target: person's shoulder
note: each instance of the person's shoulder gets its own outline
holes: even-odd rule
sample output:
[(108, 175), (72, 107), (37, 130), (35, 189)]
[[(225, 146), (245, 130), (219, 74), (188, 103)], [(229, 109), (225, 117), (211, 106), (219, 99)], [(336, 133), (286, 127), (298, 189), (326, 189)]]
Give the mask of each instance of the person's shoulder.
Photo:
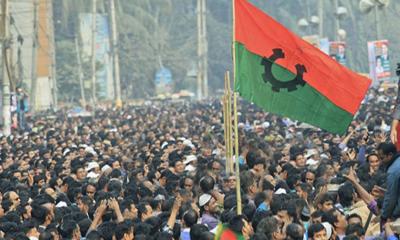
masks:
[(387, 173), (391, 175), (393, 175), (400, 176), (400, 156), (396, 157), (395, 161), (392, 163), (388, 169)]

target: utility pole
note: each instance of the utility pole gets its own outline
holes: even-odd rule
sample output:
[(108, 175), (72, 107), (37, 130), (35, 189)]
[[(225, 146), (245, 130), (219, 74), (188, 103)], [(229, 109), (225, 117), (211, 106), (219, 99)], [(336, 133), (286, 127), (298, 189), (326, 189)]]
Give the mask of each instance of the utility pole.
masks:
[(323, 38), (324, 33), (323, 30), (324, 30), (323, 27), (324, 19), (323, 21), (324, 15), (324, 8), (323, 3), (324, 5), (324, 0), (319, 0), (318, 3), (318, 8), (319, 24), (319, 37), (320, 39)]
[(32, 49), (32, 53), (31, 74), (31, 84), (30, 99), (32, 107), (32, 109), (34, 112), (37, 108), (36, 94), (37, 92), (37, 56), (38, 36), (38, 10), (39, 4), (38, 0), (34, 0), (33, 29)]
[(112, 50), (113, 56), (114, 70), (115, 90), (115, 95), (116, 107), (121, 109), (122, 105), (121, 95), (120, 80), (119, 57), (118, 50), (118, 33), (116, 24), (115, 7), (115, 2), (114, 0), (110, 0), (111, 18), (112, 38)]
[(53, 5), (52, 1), (48, 1), (48, 13), (50, 14), (49, 19), (49, 32), (48, 36), (50, 36), (49, 43), (50, 41), (51, 47), (51, 55), (52, 61), (51, 65), (52, 85), (52, 99), (54, 110), (57, 110), (58, 104), (58, 90), (57, 86), (56, 65), (56, 56), (55, 35), (54, 29), (53, 12)]
[(339, 37), (338, 30), (339, 32), (340, 26), (338, 11), (338, 0), (333, 0), (335, 20), (335, 34), (334, 36), (336, 41), (340, 40)]
[(86, 100), (84, 86), (82, 71), (81, 59), (79, 46), (78, 41), (78, 37), (76, 37), (75, 40), (75, 45), (77, 61), (78, 69), (78, 74), (80, 85), (81, 94), (82, 104), (85, 109), (86, 107)]
[(97, 13), (97, 0), (92, 0), (92, 8), (93, 6), (92, 13), (92, 60), (92, 91), (93, 103), (93, 107), (95, 106), (96, 102), (96, 31), (97, 23), (96, 19)]
[(375, 18), (376, 32), (376, 40), (380, 40), (381, 38), (380, 20), (379, 15), (379, 9), (378, 9), (379, 7), (377, 3), (375, 3), (374, 10), (375, 14)]
[(9, 9), (8, 0), (2, 0), (1, 4), (2, 16), (2, 25), (3, 23), (1, 35), (2, 37), (2, 52), (3, 62), (2, 60), (3, 66), (2, 68), (3, 72), (3, 80), (2, 84), (3, 94), (3, 135), (7, 136), (11, 134), (11, 117), (10, 94), (10, 84), (11, 78), (9, 70), (10, 44), (11, 38), (10, 40), (9, 23), (10, 25), (9, 18)]
[(197, 62), (198, 60), (197, 69), (197, 96), (198, 100), (201, 100), (203, 96), (202, 95), (202, 86), (203, 72), (203, 68), (201, 58), (203, 53), (202, 50), (203, 49), (202, 44), (202, 37), (201, 35), (202, 29), (201, 25), (202, 21), (201, 12), (202, 4), (202, 0), (197, 0), (197, 34), (198, 32), (197, 41), (198, 39), (197, 53), (198, 57)]
[(208, 62), (207, 64), (208, 56), (208, 50), (207, 33), (207, 29), (206, 22), (207, 24), (206, 17), (206, 0), (202, 0), (202, 8), (201, 12), (202, 20), (202, 42), (203, 52), (202, 56), (203, 66), (203, 95), (206, 99), (208, 96)]
[(197, 0), (197, 19), (198, 41), (198, 47), (197, 51), (198, 55), (197, 81), (197, 92), (198, 100), (208, 96), (208, 84), (207, 71), (208, 67), (207, 62), (207, 42), (206, 31), (207, 33), (206, 26), (206, 0)]

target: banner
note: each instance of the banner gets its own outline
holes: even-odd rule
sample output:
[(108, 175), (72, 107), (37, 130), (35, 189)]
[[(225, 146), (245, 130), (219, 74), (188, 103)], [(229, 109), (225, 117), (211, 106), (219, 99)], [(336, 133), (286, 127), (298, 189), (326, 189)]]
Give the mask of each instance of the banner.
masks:
[(346, 44), (345, 42), (341, 42), (337, 41), (335, 42), (330, 42), (329, 45), (329, 54), (330, 56), (341, 64), (345, 66), (346, 66)]
[(374, 41), (368, 42), (368, 52), (370, 72), (370, 76), (374, 81), (375, 82), (380, 82), (384, 80), (389, 80), (391, 76), (390, 61), (390, 59), (388, 53), (388, 47), (389, 43), (388, 40), (377, 40), (379, 41)]
[(158, 71), (156, 72), (155, 79), (156, 93), (157, 95), (162, 94), (167, 94), (167, 95), (172, 93), (172, 76), (171, 71), (167, 68), (163, 67)]
[[(96, 14), (96, 60), (97, 64), (96, 69), (97, 97), (101, 99), (109, 100), (114, 98), (113, 77), (113, 71), (111, 58), (110, 41), (110, 35), (109, 26), (106, 15)], [(92, 49), (92, 14), (80, 14), (80, 28), (81, 42), (82, 56), (85, 62), (91, 61)]]

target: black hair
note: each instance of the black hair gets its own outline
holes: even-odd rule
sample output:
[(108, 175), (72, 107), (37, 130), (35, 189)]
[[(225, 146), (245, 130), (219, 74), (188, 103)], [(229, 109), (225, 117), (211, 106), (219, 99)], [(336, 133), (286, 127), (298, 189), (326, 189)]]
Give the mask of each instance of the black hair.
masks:
[(327, 193), (326, 193), (322, 195), (321, 196), (318, 203), (319, 204), (323, 205), (325, 202), (332, 201), (333, 203), (333, 200), (331, 196)]
[(262, 219), (266, 218), (267, 217), (271, 216), (271, 212), (265, 211), (256, 211), (256, 212), (253, 217), (252, 221), (251, 221), (254, 232), (258, 231), (257, 230), (258, 225)]
[(254, 199), (254, 201), (256, 208), (258, 208), (260, 204), (264, 202), (267, 198), (267, 196), (268, 198), (267, 193), (265, 193), (264, 191), (262, 192), (257, 193)]
[(318, 224), (312, 224), (308, 229), (308, 236), (309, 240), (310, 238), (314, 238), (314, 235), (318, 232), (325, 230), (324, 226), (320, 223), (316, 223)]
[(190, 239), (200, 239), (201, 234), (204, 232), (208, 232), (209, 230), (205, 225), (201, 224), (194, 224), (190, 229)]
[(60, 227), (60, 232), (63, 239), (71, 239), (73, 237), (74, 231), (74, 230), (78, 229), (78, 225), (77, 223), (73, 221), (67, 220), (68, 221), (64, 221)]
[(250, 187), (254, 184), (255, 180), (255, 178), (254, 174), (250, 171), (245, 171), (240, 174), (240, 178), (241, 188), (245, 193), (248, 193)]
[[(86, 239), (87, 240), (97, 240), (102, 239), (102, 237), (100, 233), (98, 231), (94, 230), (92, 231), (91, 231), (87, 234)], [(39, 240), (41, 240), (40, 238)]]
[(183, 219), (185, 223), (186, 227), (188, 227), (190, 228), (197, 223), (198, 217), (197, 213), (193, 210), (191, 209), (187, 211), (183, 214)]
[(287, 225), (286, 231), (287, 239), (290, 240), (302, 240), (304, 236), (303, 230), (301, 225), (294, 223)]
[(244, 226), (244, 222), (246, 219), (247, 218), (243, 215), (236, 215), (238, 216), (234, 216), (229, 222), (229, 228), (236, 233), (241, 234)]
[(80, 230), (82, 236), (86, 236), (87, 232), (88, 231), (91, 224), (92, 223), (91, 220), (86, 217), (86, 218), (83, 219), (78, 222), (78, 223)]
[(387, 156), (391, 154), (394, 156), (397, 152), (396, 145), (395, 145), (392, 143), (380, 143), (377, 148), (378, 151), (382, 151), (383, 154)]
[(215, 181), (214, 180), (211, 176), (207, 175), (203, 177), (200, 180), (200, 185), (201, 189), (204, 193), (208, 193), (210, 191), (214, 188)]
[(115, 233), (116, 225), (116, 223), (108, 221), (109, 222), (105, 222), (100, 225), (97, 230), (99, 230), (98, 231), (104, 240), (112, 240)]
[(142, 202), (137, 205), (138, 213), (138, 218), (141, 219), (143, 214), (147, 213), (147, 209), (146, 206), (150, 204), (147, 202)]
[(133, 228), (132, 224), (130, 224), (126, 221), (119, 223), (116, 227), (115, 234), (116, 232), (116, 239), (118, 240), (123, 239), (124, 235), (127, 234), (133, 233)]
[(363, 227), (359, 224), (351, 224), (347, 226), (346, 231), (346, 235), (358, 235), (356, 236), (360, 237), (365, 235), (365, 231)]
[(342, 239), (345, 240), (359, 240), (360, 238), (354, 235), (349, 235), (347, 236), (346, 236)]
[(362, 219), (360, 215), (356, 213), (353, 213), (351, 214), (347, 216), (346, 215), (346, 220), (349, 221), (349, 219), (353, 218), (357, 218), (361, 221), (359, 222), (362, 222)]
[(340, 204), (344, 207), (349, 207), (351, 206), (354, 199), (353, 198), (353, 194), (355, 191), (353, 186), (349, 183), (348, 183), (339, 187), (338, 192), (339, 200)]
[(275, 217), (269, 217), (262, 219), (257, 226), (257, 233), (259, 233), (264, 234), (267, 238), (265, 239), (273, 239), (273, 233), (278, 231), (279, 230), (278, 221)]
[(336, 210), (334, 209), (329, 210), (331, 211), (325, 212), (323, 213), (322, 218), (322, 222), (326, 222), (330, 223), (334, 228), (335, 226), (338, 221), (338, 219), (336, 215), (334, 214)]

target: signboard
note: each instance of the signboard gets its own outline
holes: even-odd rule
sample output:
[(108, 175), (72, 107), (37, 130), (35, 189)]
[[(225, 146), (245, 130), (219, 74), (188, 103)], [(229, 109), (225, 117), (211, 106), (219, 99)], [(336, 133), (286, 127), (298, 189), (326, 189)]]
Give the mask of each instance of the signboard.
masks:
[(330, 56), (341, 64), (345, 66), (346, 66), (346, 43), (344, 42), (337, 41), (333, 42), (330, 42), (329, 45), (329, 56)]
[(155, 77), (155, 81), (156, 91), (157, 95), (162, 94), (168, 94), (172, 93), (172, 76), (171, 72), (168, 68), (162, 67), (158, 72), (157, 70)]
[(380, 82), (385, 80), (389, 80), (391, 76), (390, 61), (389, 55), (388, 52), (388, 47), (389, 43), (388, 40), (378, 40), (380, 41), (376, 41), (368, 42), (368, 52), (370, 72), (370, 76), (373, 80), (375, 82)]

